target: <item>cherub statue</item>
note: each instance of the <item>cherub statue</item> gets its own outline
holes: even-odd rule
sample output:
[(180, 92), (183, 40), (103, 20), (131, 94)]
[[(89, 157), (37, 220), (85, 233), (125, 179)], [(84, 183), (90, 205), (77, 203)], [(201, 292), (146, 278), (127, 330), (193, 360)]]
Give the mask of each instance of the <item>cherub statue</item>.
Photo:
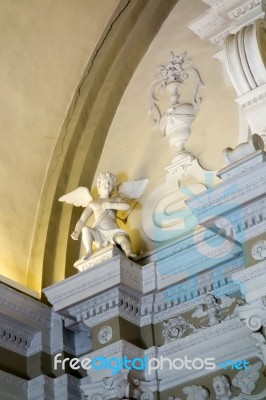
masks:
[(230, 380), (226, 376), (222, 375), (218, 376), (213, 379), (213, 386), (216, 396), (216, 400), (230, 400), (232, 395)]
[[(77, 240), (82, 231), (82, 240), (86, 250), (86, 253), (82, 260), (88, 260), (93, 254), (93, 246), (94, 242), (98, 247), (104, 247), (110, 244), (115, 244), (121, 247), (127, 257), (132, 258), (136, 257), (132, 249), (131, 242), (128, 234), (125, 230), (120, 229), (116, 221), (118, 211), (126, 211), (130, 209), (130, 205), (127, 200), (140, 198), (144, 191), (148, 182), (148, 179), (126, 182), (122, 183), (119, 187), (119, 195), (112, 197), (117, 187), (116, 176), (109, 172), (105, 172), (100, 174), (97, 180), (97, 188), (99, 195), (99, 199), (94, 199), (88, 189), (84, 187), (80, 187), (73, 191), (59, 198), (59, 200), (67, 203), (86, 207), (77, 223), (74, 231), (71, 235), (72, 239)], [(87, 220), (94, 213), (95, 221), (92, 227), (86, 226)]]
[(213, 295), (209, 293), (205, 296), (203, 304), (196, 308), (195, 312), (192, 315), (192, 317), (206, 319), (207, 317), (209, 326), (213, 326), (219, 324), (223, 318), (222, 319), (221, 313), (222, 315), (222, 309), (225, 309), (230, 307), (236, 299), (225, 296), (220, 297), (221, 303), (219, 304), (217, 300)]
[(205, 400), (209, 399), (209, 391), (205, 388), (201, 386), (195, 385), (191, 385), (193, 386), (183, 388), (183, 393), (187, 395), (187, 396), (186, 400)]
[(260, 370), (262, 367), (263, 363), (260, 361), (254, 364), (250, 364), (248, 369), (246, 369), (239, 371), (233, 379), (232, 382), (233, 386), (234, 386), (241, 389), (242, 393), (250, 395), (255, 389), (258, 381), (260, 377)]
[(265, 335), (259, 332), (254, 332), (251, 334), (251, 338), (257, 341), (256, 347), (258, 348), (257, 355), (262, 361), (264, 365), (263, 375), (266, 376), (266, 342)]

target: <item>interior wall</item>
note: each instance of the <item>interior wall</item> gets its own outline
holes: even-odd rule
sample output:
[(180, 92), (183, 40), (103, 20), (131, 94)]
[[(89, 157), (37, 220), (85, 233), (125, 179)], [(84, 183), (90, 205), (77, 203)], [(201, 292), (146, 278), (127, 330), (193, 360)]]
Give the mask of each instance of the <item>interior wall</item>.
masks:
[(138, 64), (177, 0), (148, 0), (144, 2), (139, 0), (121, 2), (114, 15), (94, 54), (85, 71), (59, 136), (49, 168), (45, 184), (44, 196), (42, 196), (41, 205), (35, 232), (35, 245), (32, 249), (28, 273), (27, 285), (40, 291), (41, 287), (46, 287), (74, 273), (73, 263), (78, 257), (79, 249), (76, 242), (70, 240), (70, 234), (73, 230), (80, 210), (58, 202), (59, 197), (80, 185), (90, 187), (94, 176), (105, 140), (112, 120), (122, 96)]
[[(109, 171), (116, 174), (119, 182), (126, 180), (149, 178), (150, 182), (143, 197), (130, 215), (126, 225), (120, 224), (128, 230), (133, 241), (134, 250), (138, 253), (144, 253), (154, 249), (161, 244), (148, 239), (142, 229), (142, 207), (151, 192), (165, 181), (165, 168), (170, 164), (177, 151), (168, 144), (167, 138), (161, 136), (159, 129), (153, 128), (149, 111), (149, 101), (153, 84), (159, 75), (159, 66), (169, 64), (172, 50), (176, 56), (187, 52), (187, 58), (191, 60), (190, 65), (196, 68), (199, 72), (204, 84), (199, 93), (203, 100), (196, 108), (196, 118), (192, 125), (191, 136), (187, 143), (187, 149), (197, 158), (204, 169), (200, 168), (198, 164), (194, 167), (193, 176), (187, 180), (185, 184), (196, 183), (203, 183), (207, 180), (212, 180), (212, 184), (218, 183), (216, 176), (216, 170), (224, 167), (223, 150), (227, 147), (235, 147), (238, 142), (238, 109), (234, 100), (236, 96), (233, 87), (226, 85), (224, 81), (221, 63), (212, 56), (220, 49), (206, 39), (202, 41), (191, 31), (187, 27), (188, 23), (208, 9), (207, 5), (200, 1), (190, 0), (180, 0), (170, 14), (150, 46), (135, 72), (122, 98), (109, 131), (95, 177), (94, 184), (95, 191), (96, 179), (100, 172)], [(185, 196), (180, 192), (176, 199), (177, 203)], [(186, 96), (181, 97), (179, 102), (187, 102)]]
[(1, 192), (0, 198), (1, 220), (0, 226), (1, 246), (0, 258), (1, 274), (22, 284), (26, 285), (28, 264), (40, 199), (47, 170), (58, 135), (74, 92), (97, 42), (120, 0), (76, 0), (22, 0), (18, 1), (2, 0), (0, 6), (0, 44), (1, 60), (0, 71), (1, 93), (0, 104), (1, 144), (0, 170)]

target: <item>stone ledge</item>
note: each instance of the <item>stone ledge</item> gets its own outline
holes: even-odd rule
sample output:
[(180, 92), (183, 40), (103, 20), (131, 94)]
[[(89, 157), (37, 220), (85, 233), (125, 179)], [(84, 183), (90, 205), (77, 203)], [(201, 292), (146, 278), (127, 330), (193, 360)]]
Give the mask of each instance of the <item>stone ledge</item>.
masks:
[(134, 289), (141, 293), (148, 293), (155, 289), (155, 273), (154, 264), (152, 263), (142, 267), (127, 258), (117, 249), (111, 249), (112, 258), (106, 257), (106, 253), (101, 254), (97, 259), (97, 264), (92, 266), (89, 265), (90, 260), (86, 261), (84, 265), (88, 267), (83, 271), (52, 286), (45, 288), (43, 291), (50, 302), (53, 306), (54, 311), (58, 311), (73, 305), (111, 288), (117, 285), (122, 284)]

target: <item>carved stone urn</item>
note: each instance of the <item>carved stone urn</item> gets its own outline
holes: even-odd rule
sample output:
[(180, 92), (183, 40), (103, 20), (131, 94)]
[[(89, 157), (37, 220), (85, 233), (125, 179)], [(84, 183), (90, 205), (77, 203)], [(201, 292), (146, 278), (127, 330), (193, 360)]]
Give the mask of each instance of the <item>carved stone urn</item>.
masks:
[(166, 112), (163, 118), (161, 127), (162, 135), (167, 137), (170, 145), (176, 147), (179, 152), (184, 150), (184, 146), (186, 142), (189, 138), (191, 133), (191, 125), (195, 118), (193, 105), (188, 103), (178, 104), (174, 106), (169, 107)]

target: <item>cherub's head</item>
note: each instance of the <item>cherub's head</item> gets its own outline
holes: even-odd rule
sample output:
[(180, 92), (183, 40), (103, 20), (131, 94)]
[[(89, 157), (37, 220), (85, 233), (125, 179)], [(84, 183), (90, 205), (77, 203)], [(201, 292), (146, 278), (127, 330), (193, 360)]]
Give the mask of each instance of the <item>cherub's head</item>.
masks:
[(209, 398), (209, 393), (207, 389), (201, 386), (193, 385), (189, 387), (185, 387), (183, 390), (183, 393), (187, 395), (187, 400), (205, 400)]
[(222, 375), (215, 377), (213, 380), (213, 387), (218, 399), (225, 399), (232, 395), (230, 383), (229, 379), (225, 376), (223, 375)]
[(214, 305), (216, 303), (215, 298), (212, 294), (207, 294), (205, 297), (205, 304), (208, 305)]
[(140, 384), (140, 382), (138, 378), (134, 377), (132, 379), (132, 384), (136, 387), (138, 387)]
[(97, 180), (97, 189), (100, 196), (100, 197), (105, 198), (107, 198), (111, 196), (114, 192), (116, 188), (117, 183), (116, 182), (116, 176), (109, 172), (105, 172), (100, 174)]

